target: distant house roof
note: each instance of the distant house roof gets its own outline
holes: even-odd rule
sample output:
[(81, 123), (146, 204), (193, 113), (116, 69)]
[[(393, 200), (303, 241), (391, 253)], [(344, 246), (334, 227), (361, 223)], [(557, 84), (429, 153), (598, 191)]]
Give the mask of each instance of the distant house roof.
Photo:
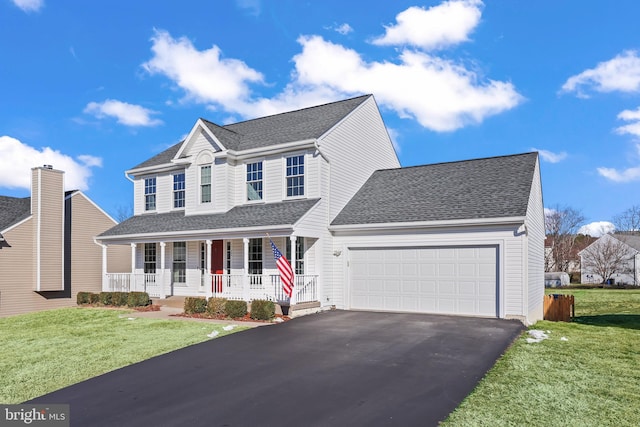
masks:
[[(329, 130), (372, 95), (364, 95), (353, 98), (269, 116), (221, 126), (206, 120), (202, 119), (207, 127), (226, 148), (237, 151), (270, 146), (284, 143), (318, 138)], [(166, 164), (176, 155), (184, 141), (183, 141), (132, 168), (135, 169)]]
[(4, 196), (0, 196), (0, 232), (19, 222), (28, 217), (31, 213), (31, 197), (19, 198)]
[(320, 200), (318, 199), (288, 201), (276, 203), (238, 206), (224, 213), (193, 215), (186, 216), (183, 211), (155, 214), (146, 214), (133, 216), (101, 234), (97, 237), (111, 237), (135, 235), (158, 234), (175, 232), (245, 228), (264, 226), (293, 225)]
[(528, 203), (538, 153), (527, 153), (515, 155), (435, 164), (420, 166), (376, 171), (353, 197), (336, 217), (330, 225), (378, 224), (404, 222), (416, 222), (492, 218), (521, 217), (526, 215)]
[(612, 238), (613, 237), (629, 246), (638, 251), (640, 251), (640, 236), (636, 235), (618, 233), (616, 234), (612, 234)]

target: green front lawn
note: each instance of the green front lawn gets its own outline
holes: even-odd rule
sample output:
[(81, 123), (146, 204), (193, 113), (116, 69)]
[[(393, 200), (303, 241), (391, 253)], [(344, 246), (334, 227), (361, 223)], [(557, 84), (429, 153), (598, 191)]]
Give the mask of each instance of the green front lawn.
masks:
[(527, 343), (528, 333), (518, 339), (475, 389), (449, 417), (443, 425), (452, 426), (640, 426), (640, 290), (593, 289), (585, 290), (562, 290), (554, 289), (547, 292), (575, 295), (576, 320), (571, 323), (540, 321), (529, 329), (548, 331), (549, 338), (539, 343)]
[(143, 319), (130, 320), (125, 311), (89, 308), (67, 308), (4, 318), (0, 319), (0, 403), (19, 403), (84, 380), (155, 356), (210, 339), (206, 336), (216, 329), (220, 337), (246, 328), (238, 327), (228, 332), (223, 330), (221, 324), (180, 321)]

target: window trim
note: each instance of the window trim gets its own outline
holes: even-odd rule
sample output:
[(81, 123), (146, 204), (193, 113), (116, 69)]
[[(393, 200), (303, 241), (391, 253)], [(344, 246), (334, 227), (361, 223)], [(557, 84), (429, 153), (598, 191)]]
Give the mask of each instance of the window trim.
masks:
[[(305, 250), (305, 238), (300, 236), (296, 237), (296, 256), (295, 269), (294, 273), (297, 275), (305, 275), (305, 264), (304, 260)], [(285, 237), (285, 255), (288, 261), (291, 262), (291, 241), (289, 237)]]
[[(248, 255), (248, 275), (264, 275), (264, 261), (263, 238), (252, 238), (249, 240)], [(259, 259), (252, 259), (252, 255), (259, 255)], [(252, 264), (259, 265), (259, 268), (252, 268)], [(259, 249), (259, 252), (253, 252), (254, 249)], [(259, 271), (258, 273), (251, 271)]]
[(156, 243), (145, 243), (143, 250), (143, 272), (146, 274), (156, 274), (157, 270), (157, 247)]
[[(306, 198), (305, 190), (306, 160), (306, 152), (301, 154), (290, 154), (283, 157), (284, 179), (284, 199), (293, 199)], [(301, 187), (301, 194), (289, 195), (289, 178), (302, 178), (302, 185), (292, 186), (292, 189)], [(302, 167), (303, 171), (302, 174), (298, 174), (289, 176), (286, 170), (290, 167), (294, 167), (298, 168)], [(302, 158), (302, 164), (300, 164), (289, 166), (287, 165), (288, 159), (292, 159), (294, 158)]]
[[(172, 282), (186, 285), (187, 255), (187, 245), (185, 241), (180, 241), (172, 243)], [(176, 250), (178, 246), (184, 249), (184, 260), (176, 260)], [(183, 274), (177, 274), (181, 272)]]
[[(151, 212), (157, 210), (157, 178), (155, 175), (150, 177), (145, 177), (143, 183), (144, 207), (144, 212)], [(154, 206), (150, 207), (151, 203), (149, 202), (152, 200)], [(153, 180), (153, 185), (147, 183)], [(153, 192), (150, 190), (153, 189)]]
[[(198, 198), (200, 204), (211, 204), (213, 200), (213, 189), (212, 185), (213, 181), (213, 177), (212, 175), (213, 169), (211, 164), (207, 164), (205, 165), (200, 165), (199, 168), (199, 200)], [(202, 173), (204, 169), (209, 169), (209, 184), (203, 184), (203, 175)], [(209, 200), (204, 202), (203, 191), (205, 186), (209, 186)]]
[[(245, 165), (245, 182), (244, 180), (245, 188), (245, 203), (257, 203), (264, 202), (264, 163), (263, 159), (258, 161), (247, 162), (243, 165)], [(260, 199), (249, 199), (249, 187), (251, 183), (260, 183), (260, 190), (253, 190), (259, 193)], [(261, 179), (249, 180), (249, 173), (254, 174), (259, 174), (260, 178)], [(259, 165), (259, 170), (249, 172), (249, 167), (253, 165)]]
[[(186, 175), (185, 171), (181, 171), (173, 174), (173, 209), (186, 209)], [(176, 189), (176, 184), (180, 184), (180, 182), (176, 182), (176, 177), (182, 175), (182, 188)], [(181, 206), (176, 206), (177, 201), (181, 201)], [(181, 199), (176, 198), (181, 194), (182, 195)]]

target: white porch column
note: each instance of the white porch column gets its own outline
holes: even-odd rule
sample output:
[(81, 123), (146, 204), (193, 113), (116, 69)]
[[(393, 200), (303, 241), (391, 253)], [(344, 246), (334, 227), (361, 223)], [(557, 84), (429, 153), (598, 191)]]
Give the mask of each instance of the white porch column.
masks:
[(106, 292), (109, 291), (109, 280), (107, 274), (108, 270), (107, 265), (108, 258), (107, 255), (107, 245), (103, 244), (101, 244), (102, 250), (102, 291)]
[(205, 285), (206, 297), (209, 298), (213, 296), (213, 286), (211, 272), (211, 262), (212, 244), (212, 240), (206, 240), (206, 258), (205, 262), (206, 266), (205, 281)]
[(131, 248), (131, 273), (129, 276), (129, 281), (128, 288), (130, 292), (138, 290), (135, 276), (136, 266), (136, 249), (137, 245), (136, 243), (132, 243), (130, 244)]
[(166, 242), (160, 242), (161, 252), (161, 265), (159, 285), (159, 299), (166, 299), (165, 288), (165, 284), (164, 280), (165, 276), (166, 252)]
[(297, 301), (296, 294), (297, 290), (296, 283), (296, 244), (297, 238), (294, 234), (290, 236), (291, 257), (290, 262), (293, 273), (293, 280), (294, 286), (292, 291), (292, 295), (290, 299), (290, 304), (291, 306), (295, 305)]
[(243, 238), (243, 251), (244, 255), (243, 262), (244, 275), (243, 280), (243, 299), (248, 302), (250, 297), (249, 278), (249, 238)]
[(137, 245), (136, 243), (132, 243), (130, 244), (131, 248), (131, 273), (134, 274), (136, 269), (136, 251)]

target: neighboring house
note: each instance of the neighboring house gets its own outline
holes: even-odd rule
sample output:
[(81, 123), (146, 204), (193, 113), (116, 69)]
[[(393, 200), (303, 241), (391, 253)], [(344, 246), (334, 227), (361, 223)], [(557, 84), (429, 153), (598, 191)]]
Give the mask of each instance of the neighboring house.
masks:
[[(21, 198), (0, 196), (0, 316), (4, 316), (75, 305), (77, 292), (82, 291), (100, 292), (102, 281), (102, 262), (103, 250), (94, 240), (95, 236), (114, 226), (117, 223), (80, 191), (64, 191), (64, 172), (46, 166), (32, 169), (31, 197)], [(129, 250), (116, 247), (109, 250), (108, 257), (114, 271), (130, 271)]]
[[(541, 319), (544, 288), (544, 223), (538, 158), (537, 153), (401, 168), (373, 96), (369, 95), (224, 126), (199, 119), (185, 140), (127, 171), (134, 183), (134, 216), (97, 237), (106, 246), (129, 245), (134, 268), (130, 274), (106, 274), (104, 289), (143, 289), (160, 298), (172, 295), (213, 295), (236, 299), (268, 298), (285, 305), (327, 308), (422, 312), (517, 318), (529, 323)], [(295, 268), (295, 292), (290, 301), (283, 293), (269, 240), (270, 237)]]
[[(572, 236), (573, 244), (568, 254), (567, 273), (579, 273), (581, 269), (580, 257), (579, 252), (598, 239), (588, 235), (578, 234), (579, 235)], [(545, 246), (545, 272), (559, 272), (559, 270), (556, 266), (553, 254), (554, 236), (546, 236), (544, 244)]]
[(625, 234), (605, 234), (584, 249), (579, 253), (582, 267), (581, 274), (581, 282), (589, 284), (600, 284), (611, 279), (611, 284), (624, 285), (640, 285), (640, 236)]

